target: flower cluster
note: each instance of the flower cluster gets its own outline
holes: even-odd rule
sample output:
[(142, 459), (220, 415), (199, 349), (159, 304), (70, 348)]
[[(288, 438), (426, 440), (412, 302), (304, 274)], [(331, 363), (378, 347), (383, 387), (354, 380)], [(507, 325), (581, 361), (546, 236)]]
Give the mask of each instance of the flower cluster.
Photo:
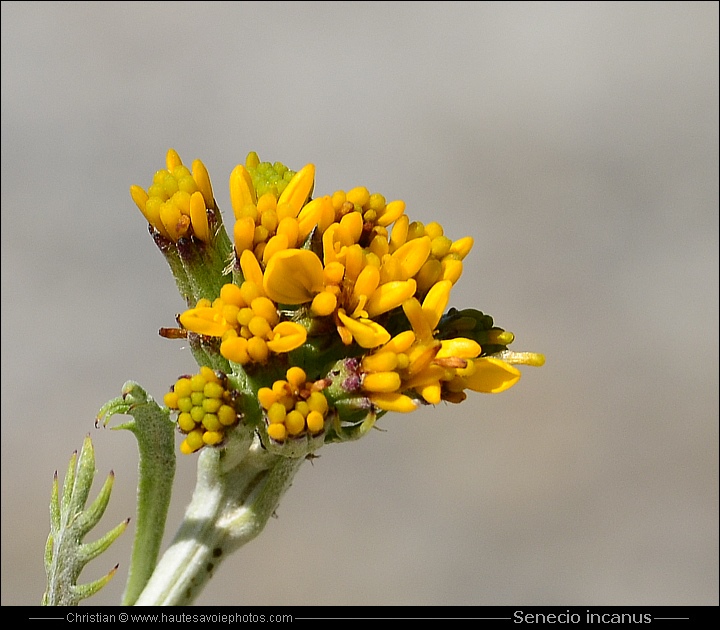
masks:
[[(230, 361), (243, 365), (251, 362), (266, 363), (271, 353), (290, 352), (306, 342), (307, 332), (304, 327), (291, 321), (281, 321), (277, 305), (264, 294), (261, 281), (245, 280), (240, 286), (230, 283), (223, 286), (218, 297), (212, 302), (206, 299), (199, 300), (195, 307), (184, 312), (179, 319), (184, 328), (198, 334), (222, 338), (220, 354)], [(248, 266), (257, 264), (253, 256), (243, 256)], [(252, 277), (246, 272), (247, 277)]]
[[(493, 325), (492, 318), (478, 311), (448, 309), (451, 291), (463, 272), (463, 261), (474, 244), (469, 235), (452, 241), (438, 222), (409, 221), (403, 200), (390, 201), (362, 186), (315, 196), (315, 167), (310, 163), (296, 172), (279, 163), (261, 162), (254, 152), (232, 170), (228, 188), (235, 221), (231, 241), (224, 231), (205, 166), (196, 159), (191, 174), (173, 150), (168, 151), (166, 170), (157, 171), (148, 193), (134, 185), (130, 193), (150, 224), (150, 229), (168, 261), (190, 307), (177, 318), (203, 370), (196, 377), (180, 379), (166, 398), (166, 406), (179, 411), (178, 427), (187, 436), (180, 450), (191, 453), (206, 445), (222, 445), (225, 428), (238, 424), (259, 431), (267, 443), (282, 444), (303, 438), (348, 435), (337, 427), (357, 426), (363, 418), (379, 416), (388, 411), (409, 412), (423, 404), (460, 403), (468, 391), (499, 393), (513, 386), (521, 376), (516, 364), (542, 365), (543, 355), (508, 351), (513, 335)], [(234, 401), (222, 417), (211, 408), (229, 397)], [(198, 391), (200, 377), (208, 381)]]
[(165, 405), (170, 409), (178, 411), (177, 425), (179, 430), (186, 436), (180, 446), (181, 452), (188, 454), (196, 451), (206, 445), (217, 445), (223, 442), (226, 429), (237, 424), (238, 418), (235, 406), (236, 396), (232, 390), (226, 389), (227, 382), (223, 374), (219, 374), (205, 366), (201, 366), (199, 374), (182, 376), (176, 382), (164, 398)]
[(207, 210), (214, 208), (214, 196), (208, 172), (201, 160), (194, 160), (191, 171), (183, 164), (177, 152), (171, 149), (167, 152), (166, 168), (156, 172), (152, 184), (147, 191), (136, 185), (130, 187), (131, 196), (151, 226), (166, 238), (176, 241), (191, 234), (203, 242), (208, 242), (210, 237)]
[(262, 387), (258, 392), (258, 399), (266, 414), (266, 429), (269, 437), (278, 442), (284, 442), (287, 437), (295, 438), (307, 433), (316, 435), (322, 432), (329, 407), (326, 397), (320, 390), (324, 388), (325, 382), (315, 383), (308, 381), (305, 371), (295, 365), (287, 370), (285, 381), (281, 379), (274, 382), (271, 387)]

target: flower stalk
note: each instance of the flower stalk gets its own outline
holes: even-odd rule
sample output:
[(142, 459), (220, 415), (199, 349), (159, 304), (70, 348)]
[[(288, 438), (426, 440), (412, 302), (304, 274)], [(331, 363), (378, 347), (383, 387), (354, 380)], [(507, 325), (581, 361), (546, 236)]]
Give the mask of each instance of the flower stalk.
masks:
[(270, 453), (263, 448), (258, 438), (246, 436), (230, 441), (225, 450), (206, 449), (199, 455), (197, 484), (183, 521), (173, 541), (156, 568), (154, 573), (135, 605), (163, 605), (170, 606), (187, 605), (193, 602), (210, 580), (220, 563), (234, 551), (257, 536), (273, 514), (304, 460), (300, 457), (289, 458)]

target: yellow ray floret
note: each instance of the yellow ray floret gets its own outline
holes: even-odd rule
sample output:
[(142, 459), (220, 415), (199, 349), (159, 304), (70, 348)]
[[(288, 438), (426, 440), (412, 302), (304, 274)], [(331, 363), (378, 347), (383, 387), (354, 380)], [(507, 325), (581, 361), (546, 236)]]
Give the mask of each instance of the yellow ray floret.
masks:
[(461, 377), (461, 381), (467, 389), (478, 392), (485, 393), (499, 393), (508, 389), (517, 383), (521, 376), (521, 372), (516, 368), (504, 361), (493, 357), (483, 357), (473, 360), (474, 368), (473, 373), (466, 377)]
[(311, 251), (294, 249), (277, 252), (270, 260), (265, 270), (263, 285), (266, 294), (277, 303), (294, 305), (310, 302), (316, 294), (322, 292), (324, 288), (323, 265), (319, 258)]
[(297, 217), (301, 209), (307, 200), (313, 187), (315, 172), (315, 166), (312, 164), (308, 164), (295, 174), (279, 197), (278, 201), (278, 205), (285, 203), (289, 205), (291, 209), (293, 217)]
[(375, 348), (389, 341), (391, 336), (381, 325), (369, 319), (363, 318), (354, 319), (346, 315), (343, 309), (339, 309), (337, 313), (338, 317), (344, 326), (349, 332), (358, 345), (364, 348)]
[(232, 170), (229, 180), (229, 187), (231, 204), (235, 214), (236, 218), (240, 217), (245, 206), (250, 205), (254, 205), (257, 201), (255, 192), (250, 174), (244, 166), (239, 164)]

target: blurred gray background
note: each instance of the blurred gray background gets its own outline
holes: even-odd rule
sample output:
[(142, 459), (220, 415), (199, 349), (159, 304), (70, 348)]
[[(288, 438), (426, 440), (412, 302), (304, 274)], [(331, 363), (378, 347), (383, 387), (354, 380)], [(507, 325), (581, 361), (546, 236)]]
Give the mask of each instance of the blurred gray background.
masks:
[[(413, 220), (440, 220), (453, 238), (470, 235), (477, 241), (450, 301), (457, 307), (479, 307), (517, 335), (512, 348), (546, 353), (545, 368), (524, 368), (521, 383), (501, 396), (474, 395), (464, 404), (386, 416), (380, 427), (359, 443), (327, 447), (313, 465), (306, 464), (261, 537), (226, 561), (198, 604), (484, 605), (718, 605), (718, 6), (716, 2), (528, 3), (383, 2), (71, 3), (2, 2), (2, 605), (36, 604), (44, 591), (43, 555), (52, 477), (89, 432), (96, 447), (98, 471), (94, 492), (112, 468), (118, 477), (102, 532), (134, 513), (137, 455), (132, 434), (93, 428), (96, 411), (132, 378), (158, 398), (195, 363), (181, 341), (162, 340), (157, 333), (183, 307), (171, 276), (127, 190), (133, 182), (146, 188), (172, 146), (187, 164), (200, 157), (210, 170), (219, 205), (231, 217), (227, 175), (252, 150), (297, 169), (311, 160), (317, 165), (316, 192), (361, 186), (406, 201)], [(89, 581), (120, 562), (117, 578), (89, 604), (116, 604), (124, 587), (133, 528), (82, 574)], [(180, 457), (167, 538), (173, 534), (194, 486), (195, 457)]]

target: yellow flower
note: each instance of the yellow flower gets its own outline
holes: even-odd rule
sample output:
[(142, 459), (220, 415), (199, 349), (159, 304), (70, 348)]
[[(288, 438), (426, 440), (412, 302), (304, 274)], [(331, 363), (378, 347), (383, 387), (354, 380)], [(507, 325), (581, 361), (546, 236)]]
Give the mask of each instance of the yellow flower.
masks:
[(166, 168), (156, 172), (152, 184), (147, 191), (136, 185), (130, 186), (130, 194), (138, 207), (150, 224), (167, 239), (177, 242), (180, 238), (193, 236), (204, 242), (209, 242), (211, 235), (208, 220), (208, 212), (214, 212), (215, 206), (211, 182), (206, 168), (200, 160), (195, 160), (192, 165), (192, 173), (183, 163), (175, 150), (169, 149), (166, 158)]
[[(181, 314), (179, 319), (182, 326), (193, 333), (221, 338), (220, 354), (234, 363), (245, 364), (252, 362), (265, 363), (271, 353), (286, 353), (302, 346), (307, 338), (307, 331), (301, 324), (288, 321), (281, 321), (276, 304), (262, 293), (262, 285), (249, 278), (241, 285), (227, 284), (222, 287), (220, 297), (213, 301), (200, 300), (197, 305)], [(245, 257), (244, 271), (247, 277), (257, 279), (256, 271)], [(254, 257), (248, 254), (256, 266)]]

